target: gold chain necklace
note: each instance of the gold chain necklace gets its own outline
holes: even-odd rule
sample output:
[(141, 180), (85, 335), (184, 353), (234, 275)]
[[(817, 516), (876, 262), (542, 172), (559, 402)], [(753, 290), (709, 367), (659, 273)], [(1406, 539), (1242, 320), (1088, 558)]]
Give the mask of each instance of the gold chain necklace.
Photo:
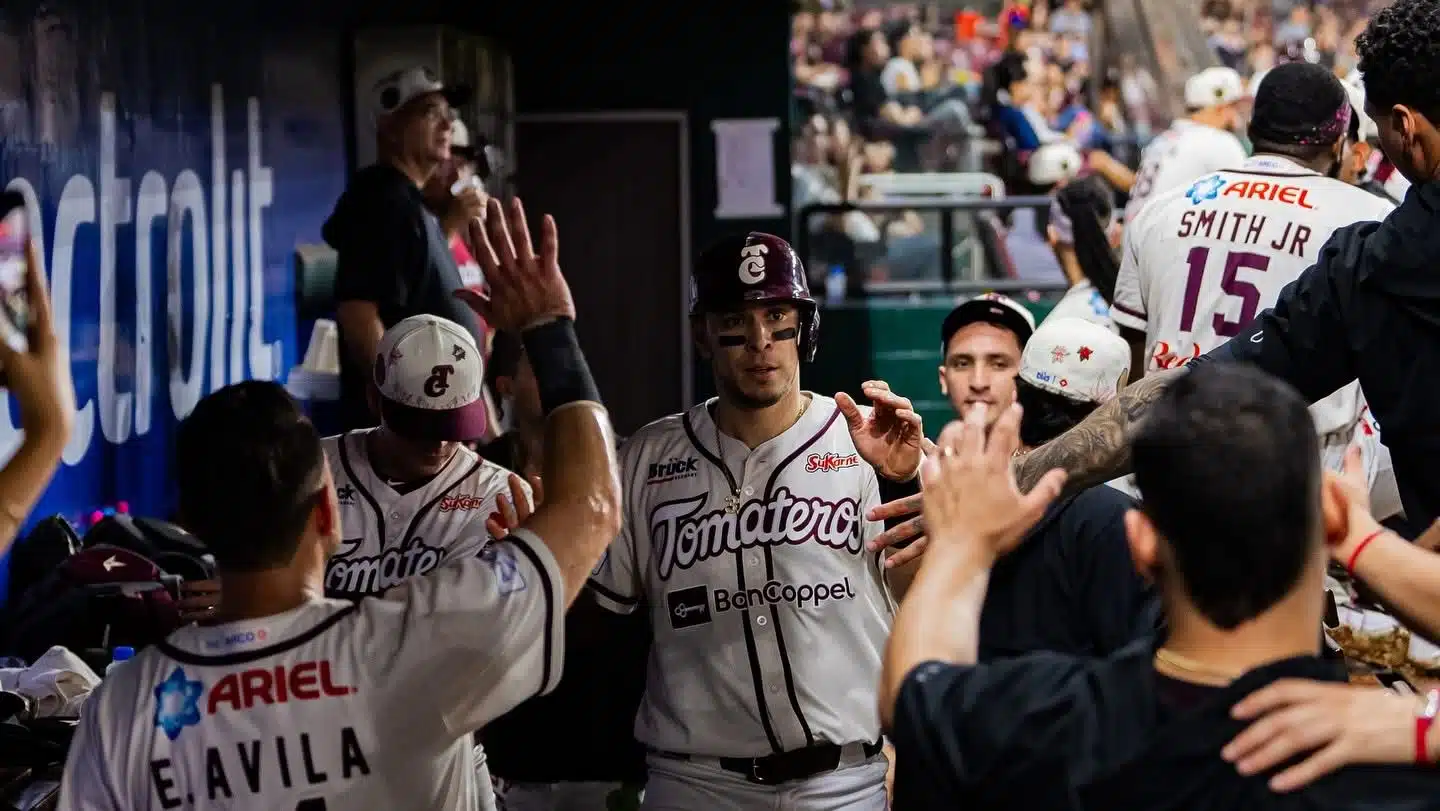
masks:
[(1157, 669), (1166, 675), (1180, 680), (1212, 686), (1227, 686), (1243, 673), (1215, 668), (1160, 647), (1154, 654), (1154, 662)]
[[(715, 415), (711, 414), (715, 437), (717, 458), (732, 491), (725, 499), (725, 512), (732, 515), (738, 513), (742, 504), (739, 482), (730, 475), (730, 471), (724, 457), (724, 451), (721, 437), (722, 433)], [(801, 395), (801, 404), (791, 424), (785, 430), (797, 423), (808, 409), (811, 397)]]

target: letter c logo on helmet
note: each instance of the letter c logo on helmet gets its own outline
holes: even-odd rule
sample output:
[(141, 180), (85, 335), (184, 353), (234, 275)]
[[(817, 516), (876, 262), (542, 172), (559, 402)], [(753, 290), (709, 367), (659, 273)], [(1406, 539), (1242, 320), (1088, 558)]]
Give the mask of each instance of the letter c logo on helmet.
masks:
[(758, 284), (765, 280), (765, 272), (766, 268), (764, 256), (769, 250), (765, 244), (753, 244), (745, 247), (740, 251), (741, 261), (738, 271), (740, 280), (745, 284), (750, 285)]

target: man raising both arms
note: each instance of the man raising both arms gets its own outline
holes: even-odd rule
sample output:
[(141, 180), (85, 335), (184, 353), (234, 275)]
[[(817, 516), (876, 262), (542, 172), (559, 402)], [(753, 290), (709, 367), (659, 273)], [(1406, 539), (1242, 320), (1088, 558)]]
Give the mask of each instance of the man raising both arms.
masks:
[(547, 216), (537, 257), (518, 200), (511, 210), (514, 247), (494, 208), (488, 218), (497, 235), (487, 321), (520, 332), (533, 364), (548, 422), (547, 501), (521, 526), (479, 556), (466, 556), (377, 597), (354, 602), (322, 598), (325, 561), (341, 541), (338, 499), (318, 434), (281, 387), (264, 381), (229, 386), (205, 398), (181, 425), (177, 445), (181, 513), (218, 559), (222, 585), (215, 625), (183, 627), (109, 676), (87, 703), (65, 770), (59, 808), (146, 811), (187, 807), (319, 811), (323, 809), (471, 811), (478, 790), (471, 764), (471, 732), (531, 695), (553, 689), (560, 674), (564, 612), (619, 527), (619, 493), (611, 427), (574, 336), (571, 295), (558, 269), (556, 228)]
[(723, 239), (700, 255), (693, 274), (691, 317), (698, 349), (711, 365), (719, 397), (644, 427), (628, 440), (622, 452), (625, 527), (591, 578), (598, 604), (624, 614), (648, 602), (654, 637), (646, 689), (635, 724), (636, 737), (651, 750), (643, 808), (658, 811), (770, 809), (784, 802), (805, 811), (879, 811), (886, 807), (885, 774), (875, 701), (876, 679), (894, 608), (884, 557), (864, 544), (882, 528), (863, 519), (865, 508), (879, 502), (882, 482), (913, 482), (921, 461), (921, 422), (910, 403), (876, 381), (862, 387), (875, 409), (863, 410), (845, 394), (830, 398), (800, 390), (800, 364), (815, 352), (819, 320), (801, 261), (784, 239), (756, 232)]

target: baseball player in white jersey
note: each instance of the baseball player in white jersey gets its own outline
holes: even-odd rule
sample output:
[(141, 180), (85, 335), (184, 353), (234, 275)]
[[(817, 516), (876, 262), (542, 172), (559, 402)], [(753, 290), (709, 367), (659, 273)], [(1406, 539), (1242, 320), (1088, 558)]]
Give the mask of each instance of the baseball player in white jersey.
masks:
[(457, 324), (433, 315), (410, 316), (385, 332), (378, 349), (372, 396), (378, 398), (382, 426), (325, 438), (323, 445), (337, 488), (345, 537), (326, 567), (326, 594), (333, 597), (360, 597), (380, 594), (407, 578), (428, 573), (451, 558), (478, 554), (488, 540), (485, 523), (509, 494), (509, 471), (484, 459), (461, 443), (483, 435), (487, 418), (483, 392), (483, 361), (469, 332)]
[(317, 433), (282, 387), (268, 382), (237, 383), (205, 398), (182, 424), (177, 439), (180, 512), (218, 560), (222, 586), (214, 625), (184, 627), (113, 672), (89, 699), (69, 753), (59, 801), (61, 809), (247, 809), (470, 810), (477, 800), (470, 739), (474, 730), (531, 695), (552, 689), (560, 674), (565, 611), (619, 527), (619, 490), (610, 425), (575, 339), (570, 293), (558, 270), (555, 229), (547, 217), (538, 258), (518, 208), (512, 212), (518, 255), (505, 231), (505, 214), (493, 203), (488, 226), (505, 252), (485, 264), (493, 296), (486, 320), (522, 334), (542, 393), (552, 452), (544, 470), (553, 498), (483, 555), (458, 557), (423, 577), (409, 578), (382, 597), (355, 602), (322, 598), (325, 560), (342, 542), (341, 506)]
[[(1349, 101), (1342, 86), (1327, 70), (1307, 63), (1291, 63), (1271, 70), (1259, 88), (1250, 133), (1258, 154), (1233, 168), (1201, 176), (1182, 188), (1158, 195), (1126, 230), (1112, 318), (1138, 352), (1133, 376), (1186, 363), (1238, 334), (1261, 310), (1273, 306), (1281, 290), (1314, 263), (1333, 231), (1358, 221), (1383, 219), (1394, 207), (1388, 201), (1329, 176), (1337, 170), (1349, 121)], [(1374, 460), (1374, 434), (1361, 419), (1365, 404), (1357, 382), (1312, 406), (1328, 468), (1339, 470), (1347, 444), (1360, 442), (1368, 460)]]
[[(529, 486), (516, 477), (512, 495), (509, 471), (484, 459), (461, 443), (484, 436), (488, 423), (482, 358), (469, 331), (455, 323), (429, 314), (406, 318), (386, 331), (378, 347), (371, 394), (382, 425), (327, 438), (322, 443), (336, 485), (344, 534), (340, 547), (326, 564), (326, 596), (353, 599), (382, 593), (407, 578), (428, 573), (450, 559), (478, 555), (489, 540), (485, 523), (506, 498), (523, 498), (529, 506)], [(481, 811), (493, 811), (495, 804), (483, 747), (476, 743), (474, 757)]]
[(1246, 158), (1246, 150), (1234, 134), (1240, 125), (1239, 105), (1246, 96), (1244, 83), (1239, 74), (1228, 68), (1216, 67), (1200, 71), (1186, 82), (1184, 93), (1186, 106), (1191, 112), (1188, 118), (1179, 119), (1146, 146), (1129, 190), (1129, 200), (1125, 209), (1124, 222), (1131, 222), (1152, 197), (1176, 187), (1187, 184), (1199, 175), (1237, 166)]
[(799, 390), (799, 363), (813, 354), (819, 319), (800, 260), (782, 238), (754, 232), (722, 240), (701, 255), (693, 277), (692, 312), (697, 344), (711, 363), (720, 397), (642, 428), (620, 450), (625, 497), (623, 530), (590, 579), (599, 604), (625, 614), (647, 603), (655, 630), (647, 687), (635, 724), (636, 736), (651, 751), (643, 808), (657, 811), (765, 809), (884, 809), (887, 803), (876, 702), (880, 658), (895, 607), (884, 559), (865, 544), (883, 528), (864, 516), (879, 500), (880, 480), (913, 481), (921, 459), (919, 416), (881, 383), (864, 386), (875, 410), (863, 411), (845, 394), (833, 399)]

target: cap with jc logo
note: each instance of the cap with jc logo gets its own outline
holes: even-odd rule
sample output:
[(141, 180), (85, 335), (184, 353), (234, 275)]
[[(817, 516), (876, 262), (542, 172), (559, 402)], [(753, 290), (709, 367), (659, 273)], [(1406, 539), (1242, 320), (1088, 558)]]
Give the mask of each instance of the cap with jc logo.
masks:
[(484, 370), (483, 359), (470, 332), (454, 322), (431, 315), (418, 315), (404, 319), (385, 332), (378, 349), (373, 374), (374, 383), (381, 397), (381, 416), (386, 427), (402, 436), (415, 439), (443, 441), (466, 441), (484, 437), (487, 421), (483, 392)]
[(1042, 322), (1023, 350), (1019, 378), (1032, 386), (1077, 402), (1102, 403), (1112, 399), (1124, 385), (1128, 376), (1131, 357), (1129, 344), (1106, 327), (1078, 318), (1051, 318)]

